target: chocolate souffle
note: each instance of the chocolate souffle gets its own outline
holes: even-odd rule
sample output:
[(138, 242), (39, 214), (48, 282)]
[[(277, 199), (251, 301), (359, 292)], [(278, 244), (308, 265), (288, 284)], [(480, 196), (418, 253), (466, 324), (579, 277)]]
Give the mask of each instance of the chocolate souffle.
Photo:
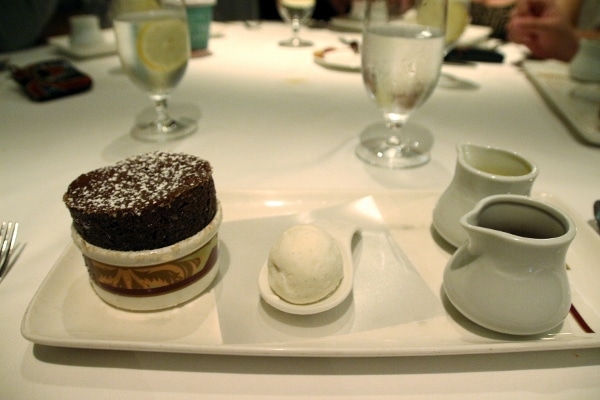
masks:
[(195, 156), (179, 153), (154, 152), (131, 157), (112, 166), (103, 167), (81, 175), (70, 184), (63, 199), (72, 217), (74, 228), (81, 237), (90, 244), (106, 249), (120, 251), (136, 251), (162, 248), (174, 244), (199, 232), (213, 220), (217, 210), (217, 201), (210, 163)]

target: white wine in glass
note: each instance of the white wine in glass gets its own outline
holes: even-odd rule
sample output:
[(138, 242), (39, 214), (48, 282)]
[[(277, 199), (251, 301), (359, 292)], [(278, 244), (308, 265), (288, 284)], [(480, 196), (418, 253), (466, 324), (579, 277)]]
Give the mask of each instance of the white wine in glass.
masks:
[(470, 12), (470, 0), (447, 0), (448, 2), (446, 37), (446, 55), (455, 45), (464, 32), (471, 21)]
[(139, 87), (146, 92), (155, 103), (156, 117), (152, 122), (134, 126), (131, 134), (140, 140), (161, 142), (179, 138), (192, 134), (198, 128), (195, 119), (182, 117), (175, 119), (169, 114), (167, 102), (170, 93), (183, 77), (190, 57), (190, 43), (186, 12), (183, 2), (179, 0), (112, 0), (111, 9), (119, 57), (124, 70), (130, 79)]
[[(380, 109), (385, 119), (385, 123), (377, 123), (369, 126), (360, 134), (360, 142), (356, 149), (357, 157), (370, 164), (390, 168), (401, 168), (414, 167), (428, 162), (430, 158), (429, 152), (433, 141), (431, 133), (425, 127), (405, 126), (410, 114), (427, 100), (436, 87), (444, 54), (446, 14), (446, 0), (368, 0), (361, 51), (363, 81), (369, 95)], [(419, 15), (426, 3), (428, 16), (426, 23), (420, 21)]]
[[(470, 0), (447, 0), (447, 5), (445, 43), (446, 54), (455, 46), (458, 40), (465, 31), (471, 20), (469, 8), (470, 8)], [(424, 2), (420, 12), (417, 17), (417, 22), (426, 25), (430, 23), (436, 23), (435, 21), (438, 17), (437, 15), (436, 4), (431, 2)]]
[(280, 15), (284, 21), (291, 23), (292, 29), (292, 37), (288, 39), (279, 42), (280, 46), (293, 47), (304, 47), (313, 45), (310, 41), (300, 38), (299, 34), (302, 23), (303, 25), (312, 15), (317, 0), (277, 0), (277, 8)]
[[(445, 57), (453, 49), (471, 21), (470, 12), (470, 0), (448, 0), (446, 25), (445, 44)], [(439, 86), (446, 88), (453, 88), (460, 87), (464, 82), (455, 77), (442, 72), (439, 81)], [(427, 23), (430, 13), (423, 11), (420, 15), (420, 23)]]

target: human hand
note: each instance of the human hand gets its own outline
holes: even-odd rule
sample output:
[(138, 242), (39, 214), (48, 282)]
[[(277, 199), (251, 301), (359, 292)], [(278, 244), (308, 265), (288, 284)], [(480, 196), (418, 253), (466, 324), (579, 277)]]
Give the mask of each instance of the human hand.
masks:
[(553, 58), (564, 61), (570, 61), (578, 51), (578, 39), (576, 31), (567, 18), (561, 11), (554, 0), (518, 0), (511, 14), (510, 20), (507, 26), (508, 37), (511, 41), (526, 45), (534, 56), (540, 58)]

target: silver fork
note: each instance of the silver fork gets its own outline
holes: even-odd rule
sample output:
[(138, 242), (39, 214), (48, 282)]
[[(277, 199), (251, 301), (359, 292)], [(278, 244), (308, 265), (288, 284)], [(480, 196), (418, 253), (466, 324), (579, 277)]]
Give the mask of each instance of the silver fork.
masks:
[(17, 234), (18, 230), (18, 223), (8, 222), (2, 222), (0, 229), (0, 280), (2, 279), (7, 268), (9, 264), (10, 253), (13, 248), (16, 241)]

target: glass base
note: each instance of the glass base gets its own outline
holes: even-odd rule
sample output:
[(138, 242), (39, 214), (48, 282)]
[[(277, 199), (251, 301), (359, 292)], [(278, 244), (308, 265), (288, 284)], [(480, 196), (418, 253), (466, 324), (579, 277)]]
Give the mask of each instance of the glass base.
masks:
[(393, 169), (408, 168), (416, 167), (427, 163), (430, 159), (429, 153), (433, 143), (433, 136), (428, 129), (420, 125), (412, 123), (407, 124), (400, 130), (389, 130), (384, 122), (369, 125), (360, 135), (360, 142), (355, 150), (356, 155), (362, 160), (367, 163), (375, 166)]
[(134, 138), (144, 141), (151, 142), (165, 142), (182, 138), (193, 134), (197, 129), (197, 123), (194, 119), (182, 117), (170, 120), (169, 123), (161, 124), (154, 121), (149, 123), (136, 125), (132, 130), (131, 133)]
[(292, 38), (280, 41), (279, 44), (280, 46), (289, 47), (308, 47), (313, 45), (312, 41), (305, 40), (298, 37), (292, 37)]

